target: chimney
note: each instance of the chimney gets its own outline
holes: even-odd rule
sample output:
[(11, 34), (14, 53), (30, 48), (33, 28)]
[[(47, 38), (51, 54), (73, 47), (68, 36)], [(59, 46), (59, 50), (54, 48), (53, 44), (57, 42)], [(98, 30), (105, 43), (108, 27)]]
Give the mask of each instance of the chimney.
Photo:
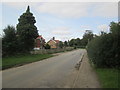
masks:
[(55, 40), (55, 37), (53, 37), (53, 40)]

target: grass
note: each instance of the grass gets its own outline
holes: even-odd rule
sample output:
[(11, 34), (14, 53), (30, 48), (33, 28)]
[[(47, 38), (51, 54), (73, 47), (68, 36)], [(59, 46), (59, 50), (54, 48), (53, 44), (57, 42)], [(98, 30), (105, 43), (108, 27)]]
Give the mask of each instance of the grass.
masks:
[[(50, 52), (47, 54), (26, 54), (22, 55), (10, 56), (2, 58), (2, 64), (0, 64), (0, 68), (1, 70), (1, 66), (3, 70), (9, 68), (23, 65), (29, 63), (42, 60), (53, 56), (52, 54), (54, 54)], [(61, 51), (57, 51), (53, 53), (58, 53), (62, 52), (71, 51), (75, 49), (69, 49), (71, 50), (68, 50), (64, 51), (66, 50)]]
[(101, 68), (97, 68), (96, 71), (98, 75), (102, 88), (118, 88), (119, 86), (120, 81), (119, 84), (118, 82), (120, 79), (120, 75), (119, 77), (120, 73), (118, 75), (118, 70), (117, 69), (113, 69), (103, 68), (105, 69)]
[(120, 89), (120, 70), (119, 69), (111, 68), (97, 68), (95, 64), (94, 65), (90, 59), (89, 62), (91, 66), (96, 72), (98, 76), (101, 86), (101, 88), (105, 88), (105, 89), (106, 90), (106, 88), (118, 88)]
[(27, 54), (23, 55), (11, 56), (2, 58), (2, 69), (6, 69), (11, 67), (23, 65), (29, 63), (42, 60), (53, 56), (54, 55), (48, 54), (36, 54), (32, 55), (30, 54)]

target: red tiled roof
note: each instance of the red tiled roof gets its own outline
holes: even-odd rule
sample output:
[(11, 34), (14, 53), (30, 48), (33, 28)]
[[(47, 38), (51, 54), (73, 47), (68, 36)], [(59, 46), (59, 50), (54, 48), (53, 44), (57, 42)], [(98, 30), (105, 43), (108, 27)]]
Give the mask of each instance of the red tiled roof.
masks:
[(57, 43), (59, 43), (59, 40), (53, 40)]
[(36, 38), (37, 39), (44, 39), (41, 35)]

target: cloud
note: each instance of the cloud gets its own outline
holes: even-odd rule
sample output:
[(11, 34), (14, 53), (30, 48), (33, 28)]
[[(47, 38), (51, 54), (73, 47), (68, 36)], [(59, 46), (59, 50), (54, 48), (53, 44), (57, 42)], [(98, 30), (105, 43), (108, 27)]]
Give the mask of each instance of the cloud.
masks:
[(70, 39), (72, 32), (70, 28), (68, 27), (61, 27), (49, 28), (41, 27), (39, 31), (39, 33), (41, 36), (42, 34), (45, 39), (47, 43), (47, 41), (48, 41), (53, 37), (55, 37), (57, 41), (58, 40), (64, 41)]
[(108, 32), (109, 30), (109, 26), (105, 24), (101, 25), (100, 25), (97, 27), (99, 31), (101, 31)]
[(39, 12), (43, 13), (47, 13), (60, 17), (65, 17), (72, 18), (70, 17), (76, 18), (86, 16), (88, 14), (87, 11), (88, 8), (87, 8), (89, 4), (87, 3), (71, 3), (67, 2), (69, 3), (63, 2), (65, 3), (44, 3), (38, 7)]
[(65, 2), (61, 3), (44, 3), (39, 6), (38, 9), (39, 12), (44, 13), (51, 14), (59, 17), (72, 18), (77, 18), (89, 16), (95, 17), (93, 16), (108, 17), (117, 17), (118, 13), (118, 3), (116, 2), (112, 3), (114, 2), (104, 2), (100, 3), (102, 2), (94, 3), (82, 2), (76, 3), (76, 2), (74, 3)]
[[(92, 28), (84, 24), (80, 26), (80, 29), (78, 25), (78, 28), (73, 28), (73, 31), (71, 28), (65, 27), (63, 26), (67, 25), (69, 26), (71, 25), (76, 26), (72, 24), (67, 23), (70, 21), (75, 22), (75, 24), (79, 23), (74, 21), (78, 20), (82, 20), (78, 18), (86, 17), (85, 22), (91, 24), (89, 25), (93, 24), (86, 21), (90, 19), (87, 17), (92, 17), (93, 18), (97, 16), (101, 17), (116, 17), (117, 19), (117, 14), (118, 12), (117, 7), (118, 9), (117, 1), (116, 3), (110, 2), (112, 3), (108, 3), (102, 2), (103, 3), (97, 2), (99, 3), (79, 2), (64, 2), (58, 3), (52, 2), (44, 3), (24, 2), (12, 2), (10, 3), (6, 2), (8, 3), (3, 3), (3, 5), (6, 5), (10, 7), (15, 8), (19, 10), (20, 9), (26, 9), (27, 5), (30, 5), (30, 9), (31, 7), (32, 11), (35, 10), (35, 14), (37, 14), (37, 23), (36, 23), (39, 28), (38, 29), (40, 34), (42, 34), (46, 36), (50, 36), (49, 38), (53, 36), (54, 35), (59, 38), (66, 39), (71, 37), (71, 35), (75, 36), (79, 36), (84, 33), (84, 30)], [(104, 24), (103, 25), (99, 25), (97, 28), (101, 31), (101, 30), (106, 31), (109, 29), (108, 25)], [(75, 29), (78, 31), (77, 33), (75, 30)], [(99, 18), (95, 20), (97, 21)], [(105, 18), (101, 18), (103, 19)], [(55, 28), (56, 27), (58, 28)]]
[(8, 4), (8, 2), (3, 4), (10, 6), (14, 8), (20, 9), (21, 8), (25, 8), (29, 5), (37, 11), (41, 13), (50, 14), (58, 17), (67, 18), (76, 18), (87, 17), (92, 16), (92, 17), (96, 16), (105, 17), (117, 17), (118, 15), (118, 3), (116, 2), (96, 2), (98, 3), (92, 2), (43, 2), (45, 3), (41, 2), (40, 3), (36, 2), (10, 2)]
[(82, 25), (79, 27), (83, 30), (81, 31), (90, 30), (92, 29), (90, 29), (91, 27), (87, 25)]
[(3, 5), (5, 5), (9, 6), (13, 8), (19, 9), (22, 8), (26, 8), (28, 5), (35, 8), (38, 4), (39, 3), (31, 2), (4, 2)]
[(56, 39), (63, 41), (63, 42), (66, 41), (70, 40), (74, 37), (68, 36), (60, 36)]
[(59, 27), (55, 28), (51, 31), (52, 35), (56, 37), (56, 39), (63, 41), (68, 40), (71, 38), (72, 38), (72, 34), (73, 34), (71, 29), (68, 27)]
[(0, 17), (0, 26), (1, 24), (0, 29), (0, 34), (2, 34), (2, 14), (1, 16), (2, 12), (2, 3), (0, 3), (0, 14), (1, 12)]
[(96, 3), (95, 2), (94, 7), (92, 11), (92, 16), (96, 16), (105, 17), (118, 17), (118, 3), (116, 2), (103, 2), (101, 3)]
[(70, 29), (66, 27), (58, 27), (56, 28), (51, 32), (55, 35), (69, 35), (70, 33)]

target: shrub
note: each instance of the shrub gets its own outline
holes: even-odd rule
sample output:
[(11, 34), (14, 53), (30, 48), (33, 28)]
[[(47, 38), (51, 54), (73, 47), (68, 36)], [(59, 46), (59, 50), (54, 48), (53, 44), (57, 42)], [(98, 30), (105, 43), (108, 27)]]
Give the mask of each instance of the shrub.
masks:
[[(118, 43), (118, 39), (114, 38), (117, 37), (113, 32), (108, 33), (110, 34), (105, 34), (105, 33), (100, 36), (96, 37), (90, 42), (89, 43), (87, 49), (88, 55), (90, 59), (95, 65), (97, 67), (116, 67), (120, 66), (120, 60), (118, 54), (119, 54), (118, 51), (120, 51), (119, 49), (120, 49), (118, 44), (116, 43)], [(113, 31), (118, 30), (120, 32), (118, 29), (114, 28), (115, 30)], [(120, 26), (116, 26), (116, 27), (120, 27)]]
[(2, 56), (6, 56), (15, 54), (17, 51), (17, 40), (15, 27), (13, 26), (8, 25), (4, 30), (3, 28), (4, 34), (4, 35), (2, 39)]
[(46, 44), (45, 47), (45, 49), (50, 49), (51, 48), (49, 44)]

